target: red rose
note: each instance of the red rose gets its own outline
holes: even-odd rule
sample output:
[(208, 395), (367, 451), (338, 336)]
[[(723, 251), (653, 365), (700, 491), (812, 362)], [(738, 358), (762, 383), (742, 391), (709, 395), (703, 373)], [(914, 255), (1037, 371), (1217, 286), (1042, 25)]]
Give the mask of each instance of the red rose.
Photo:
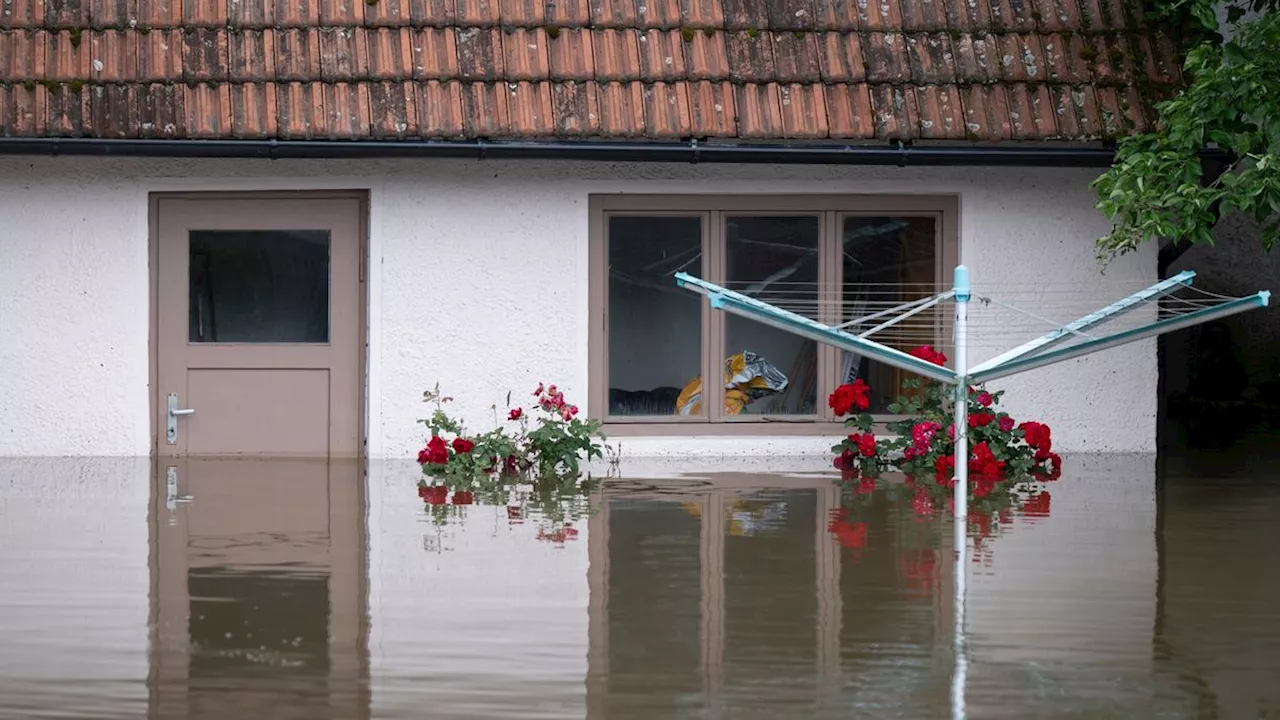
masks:
[(866, 410), (869, 406), (869, 387), (860, 377), (851, 384), (842, 384), (829, 396), (829, 405), (837, 416), (843, 416), (855, 409), (860, 410)]
[(877, 487), (875, 479), (871, 478), (863, 478), (858, 484), (855, 490), (857, 494), (873, 494)]
[(1037, 422), (1029, 421), (1017, 426), (1024, 431), (1024, 438), (1028, 445), (1039, 450), (1048, 451), (1051, 449), (1051, 432), (1048, 426)]
[(453, 440), (452, 445), (455, 453), (462, 454), (468, 453), (472, 451), (475, 445), (474, 442), (464, 438), (458, 437)]
[(510, 411), (509, 416), (509, 420), (513, 421), (518, 420), (522, 417), (523, 413), (522, 408), (515, 408)]
[(865, 457), (874, 457), (876, 453), (876, 441), (873, 433), (865, 433), (859, 437), (856, 443), (861, 454)]
[(950, 455), (944, 455), (938, 457), (935, 462), (935, 479), (938, 484), (947, 487), (954, 487), (954, 470), (955, 466), (954, 457)]
[(1003, 432), (1009, 432), (1015, 427), (1015, 422), (1011, 416), (1001, 416), (998, 421), (998, 427)]
[(534, 396), (538, 396), (544, 393), (544, 385), (540, 382), (535, 390), (532, 394)]
[(435, 464), (445, 464), (449, 460), (447, 446), (443, 438), (436, 436), (432, 436), (428, 443), (426, 448), (419, 454), (420, 461)]
[(852, 450), (845, 449), (841, 454), (836, 456), (833, 461), (833, 468), (840, 470), (849, 470), (855, 466), (856, 458)]
[(569, 405), (562, 408), (560, 411), (562, 419), (567, 422), (573, 419), (579, 411), (577, 406)]
[(978, 412), (970, 415), (968, 419), (968, 423), (971, 428), (977, 428), (986, 426), (995, 418), (994, 414), (985, 412)]
[(985, 391), (983, 391), (978, 395), (977, 402), (984, 407), (988, 407), (993, 403), (993, 398), (991, 394)]
[(909, 353), (909, 354), (922, 360), (941, 366), (947, 362), (947, 357), (942, 353), (934, 350), (932, 346), (928, 345), (924, 345), (913, 349)]

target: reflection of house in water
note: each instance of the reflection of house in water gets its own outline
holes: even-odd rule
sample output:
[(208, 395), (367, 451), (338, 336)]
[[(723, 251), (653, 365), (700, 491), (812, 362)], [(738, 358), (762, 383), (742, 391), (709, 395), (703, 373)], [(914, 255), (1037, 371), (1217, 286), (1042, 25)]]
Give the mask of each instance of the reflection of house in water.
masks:
[[(698, 709), (739, 716), (780, 717), (804, 709), (825, 714), (883, 703), (946, 712), (950, 664), (934, 661), (949, 648), (949, 569), (929, 562), (928, 590), (921, 594), (898, 580), (905, 563), (912, 563), (912, 549), (895, 546), (902, 532), (888, 503), (873, 503), (867, 508), (877, 546), (858, 554), (842, 551), (828, 530), (829, 517), (840, 505), (839, 489), (825, 476), (788, 478), (786, 489), (778, 489), (777, 477), (761, 488), (759, 476), (719, 475), (708, 485), (654, 483), (648, 490), (601, 493), (601, 505), (589, 524), (591, 607), (588, 707), (592, 718), (667, 717)], [(913, 700), (903, 701), (902, 692), (917, 693)], [(841, 648), (865, 647), (842, 656)]]
[[(157, 465), (151, 507), (151, 668), (148, 680), (150, 717), (219, 718), (240, 717), (368, 718), (367, 580), (363, 475), (356, 461), (274, 459), (267, 461), (235, 460), (162, 460)], [(172, 467), (177, 487), (168, 488), (167, 468)]]

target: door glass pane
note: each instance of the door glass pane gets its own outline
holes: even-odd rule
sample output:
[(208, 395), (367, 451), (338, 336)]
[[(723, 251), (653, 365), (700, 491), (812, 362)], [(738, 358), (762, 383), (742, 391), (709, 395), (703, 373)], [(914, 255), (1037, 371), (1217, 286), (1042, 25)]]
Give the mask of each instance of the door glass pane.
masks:
[[(730, 289), (809, 317), (817, 318), (818, 301), (820, 224), (816, 216), (738, 217), (726, 219), (726, 257), (727, 285)], [(725, 315), (726, 411), (726, 415), (793, 414), (816, 414), (817, 380), (817, 343), (737, 315)]]
[(191, 231), (189, 238), (189, 342), (248, 343), (328, 343), (329, 331), (330, 233), (326, 230), (293, 230), (285, 231)]
[(608, 224), (608, 353), (609, 413), (616, 416), (693, 415), (703, 414), (700, 399), (701, 335), (702, 330), (700, 297), (675, 285), (674, 274), (682, 270), (699, 277), (702, 273), (702, 221), (700, 217), (611, 216)]
[[(936, 219), (931, 217), (888, 217), (848, 216), (842, 221), (843, 319), (849, 321), (895, 305), (930, 296), (938, 291), (936, 274), (938, 261)], [(954, 353), (944, 344), (941, 332), (943, 317), (950, 306), (939, 304), (869, 338), (904, 351), (928, 344), (950, 356)], [(856, 353), (843, 352), (839, 382), (850, 382), (860, 377), (871, 386), (871, 412), (884, 412), (899, 390), (905, 372), (871, 360)], [(850, 328), (861, 333), (874, 325)]]

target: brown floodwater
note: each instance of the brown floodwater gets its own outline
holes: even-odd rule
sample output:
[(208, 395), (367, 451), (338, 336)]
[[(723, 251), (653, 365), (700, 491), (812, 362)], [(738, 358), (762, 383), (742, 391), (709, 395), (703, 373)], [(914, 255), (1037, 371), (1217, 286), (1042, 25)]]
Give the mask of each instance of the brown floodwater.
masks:
[(623, 462), (617, 477), (581, 498), (475, 497), (470, 505), (419, 498), (414, 463), (347, 464), (289, 460), (159, 463), (143, 459), (0, 459), (0, 718), (949, 718), (1280, 718), (1280, 449), (1264, 437), (1216, 455), (1068, 457), (1047, 498), (970, 526), (959, 584), (950, 517), (926, 514), (890, 479), (870, 487), (844, 484), (818, 460), (787, 462), (788, 472), (729, 472)]

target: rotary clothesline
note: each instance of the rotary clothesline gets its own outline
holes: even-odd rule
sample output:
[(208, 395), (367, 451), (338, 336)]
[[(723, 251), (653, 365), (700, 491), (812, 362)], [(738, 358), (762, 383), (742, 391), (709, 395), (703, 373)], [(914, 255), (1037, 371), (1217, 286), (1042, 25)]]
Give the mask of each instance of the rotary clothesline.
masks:
[[(839, 298), (831, 299), (809, 285), (789, 295), (785, 289), (763, 294), (768, 301), (679, 272), (674, 275), (677, 286), (708, 297), (711, 307), (957, 387), (955, 410), (955, 517), (967, 517), (967, 396), (961, 389), (1240, 313), (1268, 305), (1270, 292), (1264, 290), (1245, 297), (1233, 298), (1200, 290), (1192, 298), (1177, 295), (1190, 289), (1195, 273), (1190, 270), (1142, 289), (1115, 302), (1066, 323), (1054, 323), (1038, 302), (1034, 312), (998, 298), (1002, 293), (974, 295), (966, 266), (956, 266), (952, 288), (906, 302), (885, 298), (877, 308), (874, 288), (861, 310), (870, 314), (847, 320), (830, 310), (839, 307)], [(1023, 318), (1022, 327), (1035, 327), (1044, 334), (972, 367), (967, 363), (971, 332), (985, 330), (1006, 338), (1017, 324), (1002, 320), (971, 325), (968, 312), (974, 299), (986, 306), (995, 305)], [(910, 344), (913, 337), (932, 343), (943, 323), (938, 311), (944, 301), (953, 304), (954, 369), (943, 367), (913, 356), (870, 336), (896, 332), (895, 344)], [(1144, 307), (1150, 316), (1138, 316), (1136, 325), (1115, 330), (1115, 323)], [(835, 324), (824, 323), (816, 317), (840, 317)], [(1112, 325), (1110, 333), (1097, 332), (1102, 325)]]

